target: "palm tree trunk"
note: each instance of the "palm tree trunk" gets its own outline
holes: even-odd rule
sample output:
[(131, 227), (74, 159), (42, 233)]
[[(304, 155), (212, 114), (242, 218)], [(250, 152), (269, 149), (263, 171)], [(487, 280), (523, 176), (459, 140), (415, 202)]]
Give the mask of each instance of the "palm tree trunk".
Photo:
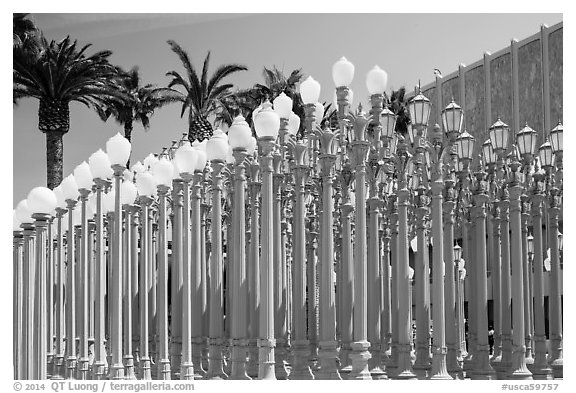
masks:
[[(130, 119), (126, 121), (124, 125), (124, 135), (126, 139), (130, 142), (131, 142), (131, 137), (133, 129), (133, 124), (132, 119)], [(130, 156), (126, 164), (126, 168), (130, 168)]]
[(61, 183), (63, 178), (63, 135), (66, 133), (59, 130), (46, 132), (46, 146), (47, 168), (47, 188), (53, 189)]

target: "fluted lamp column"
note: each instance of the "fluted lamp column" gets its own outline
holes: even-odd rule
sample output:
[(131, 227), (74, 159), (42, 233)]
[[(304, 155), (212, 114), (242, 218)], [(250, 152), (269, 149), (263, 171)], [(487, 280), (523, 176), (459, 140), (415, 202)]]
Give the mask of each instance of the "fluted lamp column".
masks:
[(275, 346), (274, 329), (273, 282), (274, 275), (273, 268), (273, 240), (271, 235), (273, 228), (272, 201), (273, 197), (272, 190), (272, 153), (279, 130), (280, 120), (278, 114), (273, 111), (270, 103), (266, 102), (256, 116), (254, 120), (254, 124), (260, 145), (260, 162), (262, 181), (261, 236), (260, 292), (259, 329), (260, 339), (258, 343), (259, 349), (259, 366), (258, 379), (276, 380), (274, 350)]
[(92, 379), (101, 379), (105, 378), (107, 366), (106, 351), (104, 343), (105, 339), (105, 304), (106, 268), (104, 234), (103, 211), (103, 192), (105, 187), (109, 184), (108, 180), (113, 174), (108, 156), (105, 152), (100, 149), (89, 157), (89, 163), (91, 174), (94, 179), (96, 194), (96, 212), (95, 221), (96, 225), (95, 276), (95, 315), (94, 319), (95, 329), (95, 351), (92, 372)]
[[(57, 205), (57, 200), (53, 191), (45, 187), (36, 187), (29, 192), (27, 199), (28, 208), (32, 214), (36, 233), (35, 254), (35, 275), (34, 279), (35, 291), (35, 299), (34, 320), (32, 323), (34, 327), (34, 361), (37, 363), (35, 379), (43, 380), (47, 379), (47, 352), (48, 344), (46, 332), (47, 328), (46, 313), (47, 315), (48, 307), (46, 300), (47, 290), (46, 242), (48, 221), (53, 211)], [(51, 247), (52, 242), (50, 238), (49, 247)]]
[[(24, 297), (23, 286), (24, 282), (23, 267), (23, 235), (20, 222), (16, 215), (16, 209), (13, 213), (13, 335), (14, 339), (13, 354), (14, 378), (19, 380), (24, 379), (25, 370), (24, 361), (23, 334), (24, 330), (23, 319)], [(59, 207), (57, 211), (58, 222), (61, 222), (61, 213)]]

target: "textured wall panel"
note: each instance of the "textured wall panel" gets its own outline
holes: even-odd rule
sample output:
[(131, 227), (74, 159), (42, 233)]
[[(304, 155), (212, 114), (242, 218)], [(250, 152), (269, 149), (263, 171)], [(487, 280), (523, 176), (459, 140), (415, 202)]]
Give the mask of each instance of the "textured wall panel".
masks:
[(453, 97), (458, 105), (462, 106), (462, 101), (460, 97), (459, 84), (459, 80), (458, 76), (444, 81), (442, 85), (442, 100), (443, 104), (442, 109), (443, 109), (450, 103)]
[(491, 96), (491, 119), (489, 122), (488, 127), (492, 124), (499, 118), (504, 122), (511, 126), (513, 122), (512, 89), (512, 66), (510, 53), (507, 53), (491, 60), (490, 71), (491, 86), (490, 90)]
[(539, 132), (538, 146), (542, 143), (543, 117), (543, 95), (542, 66), (541, 45), (540, 40), (536, 40), (518, 48), (519, 82), (520, 121), (519, 128), (521, 129), (527, 124), (532, 128)]
[(429, 131), (431, 131), (435, 123), (438, 123), (439, 119), (438, 119), (436, 114), (437, 110), (436, 95), (436, 89), (437, 88), (433, 87), (422, 92), (426, 98), (427, 97), (430, 100), (431, 104), (431, 110), (428, 124), (429, 126)]
[[(551, 126), (552, 128), (556, 126), (559, 120), (563, 120), (563, 29), (559, 29), (549, 35), (549, 56), (550, 86)], [(547, 132), (550, 130), (544, 130)]]
[(475, 150), (477, 154), (482, 144), (486, 138), (487, 133), (485, 121), (485, 86), (484, 67), (481, 65), (475, 68), (467, 70), (465, 77), (465, 126), (468, 132), (476, 138)]

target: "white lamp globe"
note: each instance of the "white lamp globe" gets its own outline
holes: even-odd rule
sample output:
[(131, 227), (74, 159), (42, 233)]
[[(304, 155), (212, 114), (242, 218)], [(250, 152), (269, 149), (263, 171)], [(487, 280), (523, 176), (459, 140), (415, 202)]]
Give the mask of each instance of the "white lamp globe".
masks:
[(280, 124), (280, 118), (277, 113), (273, 111), (269, 102), (267, 102), (263, 105), (263, 109), (258, 113), (254, 119), (254, 124), (256, 132), (259, 138), (270, 138), (274, 140), (277, 138), (279, 130)]
[(324, 114), (324, 107), (321, 103), (317, 102), (315, 104), (315, 112), (316, 124), (320, 124), (323, 118)]
[(20, 227), (21, 223), (17, 216), (16, 215), (16, 210), (13, 210), (13, 231), (20, 231), (21, 229)]
[(220, 161), (224, 160), (228, 149), (228, 145), (229, 137), (219, 128), (215, 130), (211, 138), (208, 140), (206, 150), (207, 155), (207, 159), (211, 161), (216, 160)]
[(93, 176), (89, 166), (87, 162), (84, 161), (76, 167), (73, 172), (76, 181), (79, 189), (91, 190), (93, 181)]
[(263, 104), (261, 103), (257, 108), (252, 111), (252, 120), (254, 123), (254, 120), (259, 112), (263, 109)]
[(62, 227), (62, 233), (65, 234), (68, 229), (68, 214), (66, 213), (64, 214), (63, 214), (61, 223)]
[(76, 226), (77, 226), (81, 225), (82, 221), (82, 210), (80, 209), (75, 209), (72, 214), (73, 225)]
[(142, 173), (137, 177), (136, 181), (136, 185), (138, 193), (141, 196), (153, 197), (155, 195), (157, 183), (152, 174), (148, 171)]
[(172, 180), (179, 180), (181, 179), (180, 175), (180, 171), (177, 165), (176, 160), (173, 159), (171, 162), (172, 162), (173, 168), (173, 173)]
[(376, 64), (368, 73), (366, 77), (366, 85), (368, 90), (371, 95), (378, 94), (382, 94), (386, 90), (388, 77), (387, 73), (383, 70)]
[(129, 205), (134, 204), (135, 200), (136, 200), (138, 191), (137, 190), (136, 186), (130, 181), (123, 181), (120, 188), (121, 189), (121, 193), (120, 197), (122, 206), (123, 205)]
[(192, 148), (196, 150), (196, 161), (195, 170), (198, 171), (203, 171), (206, 166), (207, 162), (207, 155), (206, 150), (201, 147), (202, 146), (196, 145), (198, 146)]
[(32, 224), (34, 220), (32, 218), (32, 213), (28, 207), (28, 205), (27, 200), (23, 200), (18, 203), (18, 204), (16, 208), (16, 215), (21, 224)]
[(124, 181), (128, 181), (132, 182), (134, 178), (134, 173), (131, 171), (127, 169), (125, 169), (123, 173), (123, 177)]
[(292, 110), (293, 103), (292, 99), (283, 92), (274, 99), (273, 103), (274, 109), (278, 114), (281, 118), (288, 119)]
[(152, 168), (158, 160), (158, 159), (154, 154), (150, 153), (143, 161), (143, 165), (145, 170), (148, 170)]
[(106, 179), (112, 177), (113, 173), (108, 155), (101, 149), (99, 149), (90, 156), (88, 162), (90, 169), (93, 178)]
[(158, 185), (162, 185), (168, 187), (172, 186), (171, 185), (174, 171), (174, 167), (170, 161), (163, 156), (154, 166), (152, 169), (152, 173), (157, 184)]
[(63, 209), (67, 208), (66, 207), (66, 203), (61, 185), (58, 185), (53, 191), (56, 196), (57, 200), (57, 207)]
[(186, 142), (177, 149), (175, 153), (174, 160), (178, 169), (180, 174), (186, 173), (193, 174), (195, 168), (196, 162), (197, 151), (191, 147), (190, 142)]
[(332, 76), (336, 87), (349, 86), (353, 80), (355, 67), (352, 63), (348, 61), (345, 57), (343, 57), (335, 63), (332, 68)]
[(95, 215), (97, 210), (96, 201), (96, 195), (97, 194), (93, 193), (89, 196), (87, 203), (87, 207), (89, 214), (90, 217)]
[(227, 164), (234, 164), (235, 162), (235, 160), (233, 154), (233, 150), (231, 146), (229, 146), (226, 157), (226, 160), (225, 160)]
[(289, 117), (288, 126), (288, 133), (292, 135), (296, 135), (299, 129), (301, 120), (300, 121), (300, 117), (293, 112), (291, 112)]
[(28, 208), (32, 213), (47, 214), (51, 214), (57, 205), (57, 200), (56, 196), (53, 191), (48, 188), (44, 187), (36, 187), (30, 191), (27, 198), (27, 204)]
[(144, 171), (145, 170), (144, 166), (141, 161), (137, 161), (133, 166), (132, 164), (131, 171), (133, 172), (137, 174), (138, 174)]
[(104, 194), (102, 200), (102, 206), (103, 212), (104, 214), (115, 211), (115, 188), (111, 188), (108, 193)]
[(206, 152), (207, 145), (208, 139), (205, 139), (201, 142), (197, 141), (197, 140), (192, 143), (192, 147), (195, 148), (199, 149), (205, 152)]
[(130, 155), (131, 149), (131, 145), (129, 141), (119, 133), (117, 133), (106, 142), (106, 149), (111, 165), (120, 165), (124, 166), (128, 160)]
[(73, 175), (68, 175), (61, 183), (64, 196), (65, 200), (75, 200), (79, 197), (78, 186), (75, 179)]
[(319, 98), (320, 94), (320, 84), (310, 76), (306, 80), (300, 84), (300, 93), (302, 100), (304, 104), (312, 104), (317, 102)]
[(250, 150), (253, 144), (252, 137), (252, 132), (248, 124), (242, 116), (237, 116), (234, 120), (228, 132), (229, 143), (232, 149), (243, 149)]
[(250, 156), (255, 154), (257, 147), (257, 140), (255, 137), (251, 137), (251, 142), (250, 146), (247, 150), (247, 154), (250, 155)]

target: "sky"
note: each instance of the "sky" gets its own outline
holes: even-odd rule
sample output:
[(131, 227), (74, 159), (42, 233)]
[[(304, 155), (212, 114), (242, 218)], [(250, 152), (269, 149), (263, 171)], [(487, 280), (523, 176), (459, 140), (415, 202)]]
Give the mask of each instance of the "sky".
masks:
[[(143, 82), (166, 86), (169, 80), (165, 73), (172, 70), (183, 73), (183, 66), (165, 41), (173, 39), (187, 50), (199, 73), (207, 52), (211, 51), (210, 73), (222, 63), (238, 63), (248, 66), (248, 71), (235, 74), (225, 80), (242, 89), (263, 82), (262, 68), (275, 66), (288, 73), (300, 67), (305, 76), (312, 75), (322, 86), (320, 101), (332, 102), (334, 91), (331, 70), (333, 63), (345, 55), (356, 67), (352, 88), (356, 106), (360, 100), (367, 105), (368, 94), (365, 82), (366, 73), (376, 64), (388, 72), (388, 91), (405, 85), (409, 91), (421, 80), (423, 85), (434, 80), (433, 69), (438, 68), (445, 75), (455, 71), (460, 63), (470, 64), (480, 59), (485, 51), (495, 52), (507, 46), (514, 37), (520, 40), (538, 32), (541, 24), (553, 25), (563, 20), (562, 14), (366, 14), (359, 13), (319, 14), (93, 14), (32, 13), (32, 18), (48, 39), (60, 39), (68, 35), (82, 44), (92, 43), (88, 53), (109, 48), (113, 53), (109, 61), (126, 69), (139, 65)], [(45, 136), (38, 130), (38, 100), (28, 99), (13, 107), (13, 208), (34, 187), (46, 184)], [(70, 132), (64, 136), (64, 177), (99, 148), (104, 148), (106, 140), (123, 129), (111, 118), (104, 124), (92, 110), (73, 102), (70, 107)], [(137, 123), (133, 133), (132, 162), (143, 159), (150, 152), (157, 153), (187, 130), (186, 116), (180, 119), (180, 104), (174, 104), (155, 111), (148, 133)]]

